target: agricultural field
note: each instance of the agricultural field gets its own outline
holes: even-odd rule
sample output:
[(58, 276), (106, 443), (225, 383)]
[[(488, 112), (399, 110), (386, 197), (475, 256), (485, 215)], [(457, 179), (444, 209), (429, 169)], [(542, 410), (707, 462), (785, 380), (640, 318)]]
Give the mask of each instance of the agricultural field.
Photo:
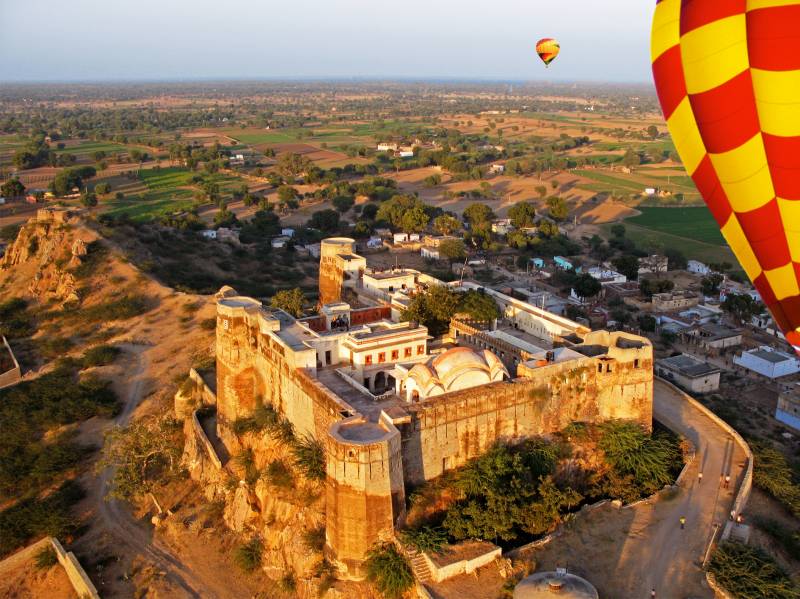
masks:
[[(145, 170), (140, 171), (137, 179), (131, 180), (124, 177), (120, 177), (108, 180), (112, 188), (112, 199), (100, 202), (103, 213), (117, 217), (125, 215), (135, 221), (144, 222), (155, 219), (163, 215), (193, 208), (197, 202), (193, 199), (194, 189), (189, 186), (192, 174), (188, 169), (174, 167), (170, 168)], [(113, 198), (115, 192), (123, 192), (123, 199)]]

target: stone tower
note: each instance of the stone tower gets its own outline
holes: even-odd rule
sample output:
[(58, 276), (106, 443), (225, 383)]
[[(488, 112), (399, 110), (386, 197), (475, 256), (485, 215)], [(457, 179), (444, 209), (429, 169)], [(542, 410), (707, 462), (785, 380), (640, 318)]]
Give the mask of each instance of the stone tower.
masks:
[(355, 250), (355, 239), (341, 237), (324, 239), (321, 243), (320, 256), (319, 290), (320, 294), (320, 306), (341, 301), (345, 277), (345, 266), (341, 256), (353, 255)]
[(363, 417), (355, 416), (333, 424), (329, 431), (327, 440), (326, 525), (326, 555), (340, 568), (340, 577), (357, 580), (364, 579), (362, 566), (366, 553), (376, 544), (393, 538), (395, 528), (405, 517), (405, 503), (400, 433), (384, 412), (378, 422), (368, 422)]

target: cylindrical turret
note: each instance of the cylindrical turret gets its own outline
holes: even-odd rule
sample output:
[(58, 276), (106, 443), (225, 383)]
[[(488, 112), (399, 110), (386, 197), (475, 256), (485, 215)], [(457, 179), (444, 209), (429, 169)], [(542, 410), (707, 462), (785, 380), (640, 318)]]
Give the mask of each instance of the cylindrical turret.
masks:
[(378, 543), (389, 540), (393, 537), (395, 526), (405, 518), (405, 507), (400, 434), (390, 420), (383, 418), (378, 423), (366, 421), (363, 417), (352, 417), (332, 425), (327, 440), (326, 552), (331, 561), (338, 565), (343, 578), (359, 580), (364, 578), (362, 565), (368, 551)]

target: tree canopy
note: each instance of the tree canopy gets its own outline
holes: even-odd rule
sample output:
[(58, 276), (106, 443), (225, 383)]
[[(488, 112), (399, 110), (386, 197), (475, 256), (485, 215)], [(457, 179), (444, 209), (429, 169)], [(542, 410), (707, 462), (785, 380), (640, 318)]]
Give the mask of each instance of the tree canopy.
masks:
[(281, 309), (297, 318), (301, 317), (303, 313), (304, 294), (300, 288), (294, 288), (290, 290), (283, 290), (279, 291), (272, 297), (271, 304), (271, 308)]
[(511, 220), (512, 225), (518, 228), (532, 227), (535, 223), (536, 211), (533, 203), (529, 202), (521, 202), (516, 204), (509, 209), (508, 216)]

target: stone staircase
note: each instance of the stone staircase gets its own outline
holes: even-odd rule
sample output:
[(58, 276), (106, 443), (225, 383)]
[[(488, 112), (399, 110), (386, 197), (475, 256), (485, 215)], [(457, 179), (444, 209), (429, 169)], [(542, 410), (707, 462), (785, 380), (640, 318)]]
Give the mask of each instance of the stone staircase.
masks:
[(412, 547), (405, 547), (405, 550), (409, 559), (413, 572), (418, 582), (423, 584), (428, 583), (433, 581), (429, 566), (428, 565), (422, 554)]

